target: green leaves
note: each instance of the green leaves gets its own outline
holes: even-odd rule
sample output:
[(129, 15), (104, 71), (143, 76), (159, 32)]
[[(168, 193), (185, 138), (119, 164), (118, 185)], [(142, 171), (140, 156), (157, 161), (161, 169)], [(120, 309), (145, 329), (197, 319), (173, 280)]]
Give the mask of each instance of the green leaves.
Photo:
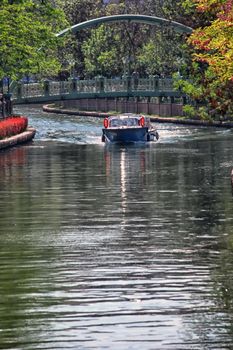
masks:
[(85, 67), (87, 74), (93, 77), (100, 75), (113, 76), (119, 73), (118, 67), (121, 60), (119, 52), (120, 52), (120, 44), (118, 36), (113, 33), (110, 27), (106, 27), (105, 25), (102, 25), (96, 29), (92, 31), (92, 34), (89, 39), (86, 40), (83, 45), (83, 48)]
[(51, 72), (51, 68), (56, 70), (58, 67), (58, 61), (54, 60), (55, 55), (58, 42), (54, 34), (66, 23), (63, 12), (55, 8), (48, 2), (44, 3), (39, 1), (37, 2), (31, 0), (15, 1), (11, 1), (3, 0), (0, 6), (0, 79), (7, 75), (13, 79), (19, 79), (24, 75), (29, 73), (39, 73), (41, 74)]
[[(78, 75), (82, 76), (84, 71), (91, 76), (98, 74), (102, 74), (106, 76), (113, 75), (121, 75), (131, 68), (131, 72), (135, 69), (140, 70), (140, 75), (156, 74), (156, 72), (168, 71), (170, 73), (183, 63), (185, 57), (181, 57), (181, 50), (178, 45), (184, 43), (184, 38), (169, 33), (170, 28), (158, 27), (145, 24), (120, 22), (104, 26), (104, 30), (98, 27), (92, 30), (88, 29), (79, 32), (72, 38), (74, 43), (73, 50), (73, 54), (76, 62), (75, 65)], [(181, 6), (181, 0), (167, 0), (159, 1), (149, 0), (145, 1), (137, 0), (128, 0), (105, 2), (101, 0), (62, 0), (63, 8), (72, 25), (94, 18), (109, 15), (124, 14), (131, 13), (165, 17), (165, 18), (185, 22)]]

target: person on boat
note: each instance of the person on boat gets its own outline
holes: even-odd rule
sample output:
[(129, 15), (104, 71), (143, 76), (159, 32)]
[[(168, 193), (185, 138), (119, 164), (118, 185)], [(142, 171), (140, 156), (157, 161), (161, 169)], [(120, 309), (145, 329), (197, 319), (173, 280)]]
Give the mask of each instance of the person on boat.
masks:
[(5, 102), (5, 115), (8, 116), (12, 115), (13, 110), (11, 109), (13, 108), (12, 103), (12, 95), (11, 93), (7, 93), (3, 95), (3, 98)]
[(6, 102), (5, 101), (4, 94), (2, 93), (0, 93), (0, 118), (5, 118), (5, 106)]

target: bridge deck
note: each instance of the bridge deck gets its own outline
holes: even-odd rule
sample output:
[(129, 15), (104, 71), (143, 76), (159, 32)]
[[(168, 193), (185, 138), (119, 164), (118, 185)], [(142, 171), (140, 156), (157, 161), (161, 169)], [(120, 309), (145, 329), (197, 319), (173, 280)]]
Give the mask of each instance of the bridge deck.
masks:
[(67, 81), (47, 81), (35, 83), (17, 83), (12, 90), (13, 99), (15, 104), (32, 103), (73, 99), (90, 98), (103, 98), (126, 97), (182, 97), (181, 93), (173, 88), (173, 80), (167, 78), (163, 79), (155, 77), (135, 79), (129, 77), (125, 78), (108, 79), (100, 77), (92, 80), (83, 80), (71, 79)]

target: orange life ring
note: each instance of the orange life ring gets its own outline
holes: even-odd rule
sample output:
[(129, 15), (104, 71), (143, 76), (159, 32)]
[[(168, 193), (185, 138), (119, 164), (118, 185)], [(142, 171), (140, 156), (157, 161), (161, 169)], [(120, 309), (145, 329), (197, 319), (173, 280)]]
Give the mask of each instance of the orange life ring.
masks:
[(105, 118), (104, 121), (104, 127), (107, 128), (108, 128), (109, 124), (109, 122), (108, 118)]
[(139, 121), (139, 125), (142, 127), (146, 126), (145, 125), (145, 117), (143, 116), (142, 115)]

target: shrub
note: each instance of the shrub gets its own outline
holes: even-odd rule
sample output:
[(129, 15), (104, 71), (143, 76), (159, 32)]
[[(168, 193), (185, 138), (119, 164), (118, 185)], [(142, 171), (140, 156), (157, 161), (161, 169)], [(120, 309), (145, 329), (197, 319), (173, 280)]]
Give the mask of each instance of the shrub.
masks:
[(16, 135), (26, 130), (28, 124), (28, 120), (27, 117), (21, 116), (13, 116), (6, 118), (7, 119), (0, 120), (0, 139), (3, 139), (11, 136)]
[(206, 121), (211, 121), (212, 119), (207, 107), (201, 106), (203, 107), (199, 107), (198, 109), (198, 113), (199, 119)]
[(197, 115), (196, 109), (193, 106), (189, 105), (184, 105), (183, 107), (183, 111), (186, 117), (187, 116), (189, 118), (195, 118)]

